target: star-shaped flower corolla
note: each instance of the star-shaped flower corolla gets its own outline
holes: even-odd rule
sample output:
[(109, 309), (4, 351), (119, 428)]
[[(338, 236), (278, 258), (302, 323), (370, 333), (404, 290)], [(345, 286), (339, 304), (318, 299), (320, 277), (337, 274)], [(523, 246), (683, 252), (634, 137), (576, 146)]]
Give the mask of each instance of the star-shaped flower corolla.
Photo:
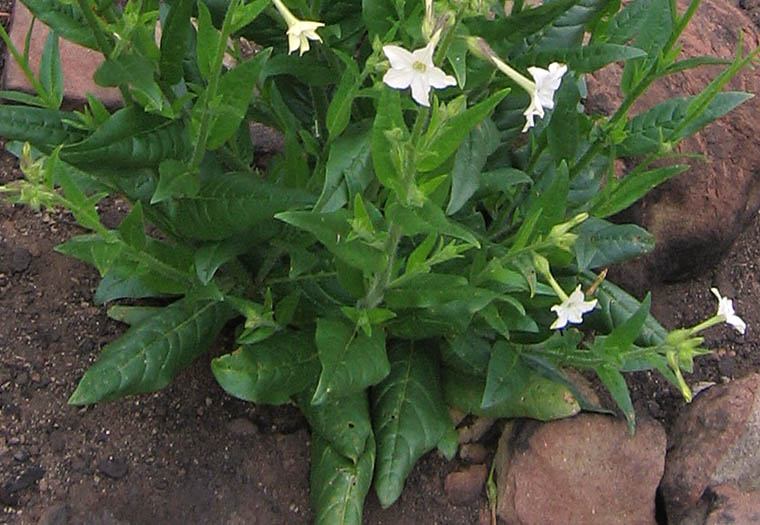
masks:
[(717, 288), (711, 288), (711, 292), (715, 295), (719, 302), (718, 305), (718, 310), (716, 315), (724, 317), (726, 323), (732, 326), (738, 332), (743, 335), (746, 330), (746, 324), (740, 317), (736, 315), (733, 306), (732, 300), (721, 296)]
[(310, 49), (309, 39), (322, 42), (321, 37), (316, 33), (316, 29), (324, 26), (324, 23), (299, 19), (285, 6), (281, 0), (272, 0), (275, 6), (289, 27), (286, 32), (288, 37), (289, 49), (289, 54), (299, 49), (299, 56), (301, 56)]
[(289, 54), (300, 48), (299, 57), (310, 49), (309, 39), (322, 42), (321, 37), (316, 33), (316, 29), (324, 26), (324, 23), (311, 21), (303, 21), (299, 20), (289, 27), (287, 32), (289, 43)]
[(390, 87), (396, 89), (404, 89), (411, 87), (412, 98), (422, 106), (429, 107), (429, 93), (431, 88), (439, 89), (456, 85), (456, 81), (454, 77), (446, 74), (433, 64), (433, 56), (437, 38), (433, 37), (425, 47), (410, 52), (403, 48), (393, 45), (387, 45), (383, 47), (383, 51), (390, 63), (391, 68), (384, 75), (383, 82)]
[(549, 70), (537, 67), (529, 67), (528, 70), (534, 80), (535, 87), (531, 94), (531, 103), (524, 113), (526, 120), (525, 126), (522, 131), (525, 132), (529, 129), (534, 126), (534, 117), (538, 116), (540, 118), (544, 117), (544, 109), (553, 109), (554, 105), (554, 94), (561, 84), (562, 78), (568, 69), (566, 65), (555, 62), (549, 65)]
[(586, 302), (584, 294), (581, 290), (581, 285), (578, 286), (569, 297), (560, 304), (551, 307), (551, 311), (555, 312), (558, 317), (550, 327), (550, 329), (560, 329), (565, 327), (568, 322), (576, 324), (580, 324), (583, 320), (582, 316), (595, 308), (597, 304), (597, 298)]

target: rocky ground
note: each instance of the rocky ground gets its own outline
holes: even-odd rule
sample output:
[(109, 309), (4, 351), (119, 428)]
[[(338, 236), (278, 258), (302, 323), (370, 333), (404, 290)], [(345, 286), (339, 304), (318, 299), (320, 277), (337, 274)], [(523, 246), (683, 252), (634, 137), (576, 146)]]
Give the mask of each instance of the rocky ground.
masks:
[[(230, 398), (215, 384), (206, 359), (201, 359), (161, 392), (88, 408), (68, 407), (66, 401), (84, 370), (95, 361), (100, 349), (125, 329), (91, 301), (99, 277), (92, 267), (54, 253), (52, 247), (80, 231), (67, 213), (41, 212), (1, 203), (0, 212), (0, 523), (26, 524), (217, 523), (306, 524), (312, 519), (309, 501), (309, 436), (307, 424), (294, 408), (257, 406)], [(617, 465), (605, 456), (601, 445), (575, 449), (573, 443), (626, 435), (623, 425), (591, 415), (543, 426), (525, 422), (507, 425), (498, 456), (500, 485), (505, 491), (498, 510), (505, 523), (530, 523), (525, 508), (564, 523), (573, 515), (585, 523), (600, 522), (603, 510), (588, 503), (574, 515), (570, 509), (582, 485), (578, 477), (597, 480), (589, 491), (614, 490), (611, 501), (624, 502), (633, 498), (627, 484), (601, 481), (615, 478), (641, 485), (644, 478), (653, 477), (643, 494), (646, 524), (655, 512), (655, 490), (663, 470), (670, 485), (659, 491), (657, 519), (666, 524), (665, 502), (669, 500), (671, 516), (684, 516), (682, 501), (715, 517), (723, 501), (757, 503), (757, 481), (743, 469), (734, 482), (724, 472), (744, 447), (756, 451), (750, 430), (757, 427), (757, 381), (750, 375), (760, 370), (759, 327), (760, 219), (751, 199), (731, 203), (719, 188), (743, 183), (742, 193), (749, 196), (759, 173), (760, 159), (734, 153), (748, 144), (726, 145), (720, 130), (704, 134), (695, 147), (721, 147), (726, 156), (704, 173), (710, 190), (696, 189), (716, 208), (734, 210), (727, 216), (713, 215), (713, 224), (720, 233), (721, 249), (678, 283), (665, 283), (664, 279), (687, 275), (665, 272), (655, 258), (617, 272), (632, 290), (653, 286), (653, 311), (668, 328), (694, 324), (716, 311), (711, 285), (734, 298), (734, 305), (749, 327), (744, 337), (723, 326), (707, 331), (705, 345), (715, 352), (698, 360), (686, 381), (695, 386), (717, 384), (695, 400), (697, 414), (715, 413), (706, 430), (686, 407), (679, 393), (656, 374), (640, 373), (627, 376), (641, 425), (636, 440), (621, 439), (608, 453), (623, 459)], [(364, 516), (365, 524), (456, 524), (489, 523), (492, 514), (482, 485), (506, 423), (467, 428), (473, 440), (452, 463), (432, 453), (416, 466), (399, 501), (385, 511), (370, 493)], [(542, 507), (518, 488), (540, 495), (542, 488), (525, 484), (540, 479), (534, 466), (552, 436), (561, 436), (547, 458), (575, 459), (575, 472), (559, 465), (543, 486), (562, 507)], [(665, 463), (665, 449), (696, 450), (708, 460), (700, 479)], [(705, 2), (704, 9), (731, 7), (728, 28), (759, 18), (760, 4), (755, 0)], [(13, 157), (0, 152), (0, 185), (21, 176)], [(100, 209), (105, 222), (114, 226), (127, 209), (125, 203), (112, 199)], [(644, 223), (658, 202), (672, 202), (659, 194), (636, 213)], [(694, 257), (677, 243), (657, 258)], [(665, 215), (675, 224), (685, 223), (668, 204)], [(0, 0), (0, 23), (12, 4), (11, 0)], [(725, 401), (718, 409), (697, 403), (715, 398)], [(682, 218), (694, 213), (694, 203), (681, 208)], [(633, 445), (638, 441), (648, 454), (636, 456)], [(216, 346), (218, 354), (230, 345), (224, 338)], [(704, 242), (714, 246), (715, 240), (702, 232)], [(694, 435), (702, 448), (683, 439)], [(717, 38), (706, 44), (721, 50)], [(750, 106), (750, 116), (758, 114), (758, 105)], [(745, 129), (745, 142), (755, 133)]]

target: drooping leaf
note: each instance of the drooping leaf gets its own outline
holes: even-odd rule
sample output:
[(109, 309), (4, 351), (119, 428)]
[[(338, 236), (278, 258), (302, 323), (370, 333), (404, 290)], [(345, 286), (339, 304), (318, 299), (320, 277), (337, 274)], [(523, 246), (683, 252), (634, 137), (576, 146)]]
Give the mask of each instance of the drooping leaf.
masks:
[(388, 352), (391, 365), (391, 372), (382, 383), (373, 388), (372, 400), (373, 423), (377, 444), (377, 457), (375, 481), (375, 490), (382, 506), (386, 508), (400, 496), (406, 478), (416, 462), (423, 454), (437, 446), (439, 442), (447, 436), (452, 425), (448, 412), (442, 401), (438, 373), (438, 363), (433, 354), (415, 343), (398, 344)]
[(121, 244), (112, 240), (107, 240), (96, 234), (84, 234), (73, 237), (67, 241), (55, 247), (55, 250), (60, 253), (74, 257), (94, 265), (103, 277), (107, 273), (108, 273), (113, 263), (120, 255), (122, 248)]
[(486, 382), (484, 378), (465, 374), (443, 367), (442, 372), (442, 381), (444, 396), (447, 404), (464, 412), (479, 416), (502, 418), (527, 417), (544, 421), (572, 416), (580, 412), (580, 405), (568, 388), (542, 376), (535, 372), (524, 378), (524, 385), (519, 394), (505, 398), (500, 402), (486, 409), (482, 408), (482, 402)]
[(39, 73), (40, 84), (46, 93), (53, 109), (58, 109), (63, 99), (63, 75), (60, 57), (58, 41), (58, 34), (54, 31), (50, 31), (47, 38), (40, 60)]
[(474, 195), (479, 188), (479, 184), (482, 179), (480, 173), (486, 163), (488, 156), (493, 153), (499, 144), (498, 130), (490, 119), (485, 119), (476, 126), (467, 138), (462, 143), (457, 151), (451, 174), (452, 179), (450, 199), (446, 211), (446, 215), (453, 215)]
[(133, 326), (121, 337), (106, 346), (95, 364), (87, 370), (69, 400), (70, 404), (80, 405), (116, 399), (128, 395), (153, 391), (166, 386), (174, 376), (204, 352), (213, 341), (231, 315), (230, 309), (222, 303), (211, 300), (197, 300), (187, 296), (164, 308), (161, 313)]
[(171, 5), (162, 28), (159, 67), (161, 78), (169, 84), (174, 85), (182, 79), (183, 73), (183, 62), (190, 38), (191, 25), (190, 20), (195, 2), (191, 0), (178, 0)]
[(352, 104), (360, 88), (359, 81), (359, 70), (353, 58), (337, 50), (332, 50), (336, 55), (346, 66), (341, 76), (341, 80), (328, 108), (326, 116), (326, 126), (331, 140), (333, 140), (343, 132), (350, 121)]
[(370, 132), (366, 125), (360, 124), (335, 140), (331, 146), (325, 170), (325, 180), (321, 194), (313, 210), (328, 213), (341, 208), (353, 200), (355, 195), (361, 193), (374, 180), (374, 174), (372, 168)]
[(319, 525), (353, 525), (361, 523), (364, 500), (371, 485), (376, 456), (375, 441), (371, 434), (367, 440), (366, 448), (357, 461), (353, 462), (340, 454), (329, 443), (318, 434), (313, 434), (311, 445), (311, 499), (315, 512), (314, 524)]
[(280, 332), (260, 343), (242, 346), (233, 352), (219, 357), (212, 360), (212, 373), (225, 391), (237, 398), (258, 403), (281, 404), (288, 402), (291, 396), (303, 391), (313, 385), (319, 375), (319, 363), (313, 341), (305, 334), (298, 332)]
[(210, 282), (216, 271), (221, 265), (246, 251), (247, 247), (243, 239), (232, 238), (223, 241), (206, 243), (199, 247), (195, 253), (194, 260), (194, 264), (197, 276), (201, 283), (205, 285)]
[[(608, 0), (578, 0), (552, 22), (550, 27), (546, 29), (539, 41), (538, 48), (542, 50), (547, 49), (569, 48), (581, 44), (588, 25), (602, 13), (609, 3)], [(555, 4), (560, 2), (551, 2)]]
[(618, 182), (610, 186), (611, 190), (600, 192), (591, 210), (594, 216), (601, 218), (608, 217), (631, 206), (653, 188), (687, 170), (690, 166), (677, 164), (669, 166), (664, 166), (643, 172), (631, 174)]
[(531, 374), (531, 369), (523, 363), (518, 352), (503, 341), (498, 341), (493, 347), (489, 362), (485, 388), (481, 405), (482, 409), (488, 409), (498, 405), (506, 400), (512, 400), (522, 395), (527, 383), (527, 379)]
[(142, 203), (138, 201), (133, 205), (132, 209), (124, 219), (119, 226), (119, 233), (121, 238), (127, 245), (136, 250), (143, 250), (146, 244), (145, 225), (144, 226)]
[(632, 224), (621, 225), (611, 223), (595, 217), (590, 217), (573, 230), (579, 235), (573, 246), (580, 269), (599, 268), (627, 260), (648, 252), (654, 248), (654, 239), (651, 234), (642, 228)]
[(317, 405), (332, 400), (364, 391), (368, 387), (377, 383), (389, 374), (390, 368), (385, 347), (385, 338), (382, 330), (373, 330), (371, 338), (362, 331), (356, 330), (354, 326), (341, 320), (325, 319), (317, 319), (316, 344), (322, 369), (318, 385), (311, 402)]
[(300, 409), (308, 421), (312, 431), (328, 441), (335, 451), (354, 462), (357, 462), (365, 450), (372, 435), (372, 429), (367, 392), (356, 393), (317, 405), (310, 403), (313, 396), (312, 390), (307, 390), (300, 394), (296, 395), (296, 401)]
[(159, 314), (163, 307), (147, 306), (137, 306), (115, 305), (108, 308), (107, 315), (112, 319), (130, 325), (135, 325)]
[(614, 367), (608, 364), (601, 364), (595, 368), (595, 372), (625, 416), (627, 421), (630, 433), (633, 434), (635, 427), (635, 413), (628, 388), (622, 374)]

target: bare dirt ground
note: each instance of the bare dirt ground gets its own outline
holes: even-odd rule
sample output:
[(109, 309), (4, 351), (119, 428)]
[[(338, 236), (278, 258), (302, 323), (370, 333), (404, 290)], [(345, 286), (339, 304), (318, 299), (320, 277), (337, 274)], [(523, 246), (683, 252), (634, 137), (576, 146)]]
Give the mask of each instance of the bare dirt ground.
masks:
[[(160, 392), (87, 408), (72, 407), (65, 403), (85, 369), (94, 362), (101, 348), (125, 330), (124, 325), (108, 319), (105, 308), (92, 304), (98, 277), (96, 269), (53, 252), (53, 246), (80, 232), (69, 214), (33, 210), (0, 202), (0, 523), (25, 524), (133, 524), (152, 523), (307, 524), (312, 520), (309, 498), (309, 430), (296, 408), (257, 406), (228, 397), (215, 382), (209, 367), (210, 356), (200, 359)], [(733, 299), (737, 311), (748, 323), (747, 336), (739, 336), (727, 327), (716, 327), (706, 333), (705, 345), (716, 353), (698, 360), (688, 383), (729, 381), (760, 369), (757, 332), (760, 325), (759, 283), (760, 217), (756, 218), (718, 267), (689, 281), (655, 288), (653, 311), (667, 327), (691, 325), (715, 313), (715, 301), (708, 288), (715, 285)], [(447, 474), (464, 466), (461, 460), (450, 462), (430, 453), (415, 468), (398, 503), (383, 511), (371, 492), (365, 507), (365, 524), (476, 524), (488, 514), (485, 494), (469, 506), (455, 506), (448, 502), (442, 485)], [(657, 375), (641, 373), (627, 376), (638, 413), (656, 418), (669, 429), (684, 404), (678, 392)], [(0, 152), (0, 185), (21, 176), (13, 157)], [(106, 224), (115, 225), (126, 210), (124, 202), (111, 200), (101, 210)], [(492, 458), (498, 431), (496, 427), (483, 439)], [(218, 354), (231, 345), (223, 337), (216, 345)], [(11, 0), (0, 0), (0, 13), (9, 11)]]

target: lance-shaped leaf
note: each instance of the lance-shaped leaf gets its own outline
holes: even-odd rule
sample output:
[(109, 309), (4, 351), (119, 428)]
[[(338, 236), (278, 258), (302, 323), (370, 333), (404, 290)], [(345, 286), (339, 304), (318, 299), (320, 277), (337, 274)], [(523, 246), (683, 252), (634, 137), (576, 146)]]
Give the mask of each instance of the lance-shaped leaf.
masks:
[(625, 380), (622, 374), (612, 366), (608, 364), (601, 364), (595, 368), (595, 371), (602, 382), (608, 390), (618, 406), (622, 411), (627, 421), (630, 433), (633, 435), (635, 427), (635, 412)]
[(322, 372), (311, 403), (318, 404), (360, 392), (382, 380), (391, 371), (385, 348), (385, 338), (381, 329), (373, 330), (371, 338), (364, 332), (341, 320), (317, 319), (316, 344), (320, 361), (322, 365)]
[(211, 242), (201, 245), (195, 253), (194, 260), (197, 278), (205, 285), (210, 282), (218, 268), (223, 264), (246, 251), (247, 245), (243, 239), (234, 238), (219, 242)]
[(128, 395), (153, 391), (167, 385), (177, 373), (206, 351), (232, 313), (225, 304), (210, 300), (199, 300), (187, 296), (164, 308), (161, 313), (131, 327), (122, 337), (107, 345), (96, 363), (88, 369), (68, 402), (77, 405), (115, 399)]
[(505, 96), (510, 92), (508, 88), (495, 93), (488, 98), (457, 115), (450, 118), (441, 125), (436, 127), (431, 127), (423, 137), (419, 146), (420, 158), (417, 164), (417, 168), (424, 172), (433, 170), (439, 166), (455, 152), (473, 129), (487, 117)]
[(319, 363), (313, 341), (307, 335), (297, 332), (281, 332), (257, 344), (243, 346), (231, 353), (215, 358), (212, 362), (212, 372), (222, 388), (230, 394), (243, 400), (262, 403), (281, 404), (288, 402), (291, 396), (303, 391), (313, 385), (319, 373)]
[(548, 49), (538, 52), (529, 53), (522, 55), (515, 61), (516, 67), (527, 67), (536, 64), (548, 64), (552, 62), (557, 62), (567, 64), (570, 70), (577, 74), (593, 72), (612, 62), (624, 61), (647, 55), (644, 51), (633, 47), (606, 43), (604, 44), (593, 44), (568, 48)]
[(74, 257), (94, 265), (98, 270), (102, 277), (107, 274), (123, 249), (123, 244), (114, 239), (107, 240), (97, 234), (86, 234), (73, 237), (67, 241), (55, 247), (57, 252)]
[(520, 354), (503, 341), (498, 341), (493, 347), (491, 357), (489, 361), (486, 384), (481, 407), (487, 409), (496, 406), (506, 400), (513, 400), (521, 396), (526, 386), (528, 377), (532, 374), (532, 370), (520, 359)]
[(98, 50), (97, 41), (95, 35), (90, 29), (80, 9), (72, 2), (62, 2), (58, 0), (24, 0), (24, 4), (32, 13), (54, 31), (64, 38), (89, 48)]
[(162, 79), (171, 85), (178, 83), (182, 78), (183, 72), (183, 61), (190, 39), (190, 31), (192, 26), (190, 20), (195, 2), (191, 0), (178, 0), (171, 5), (162, 28), (159, 65), (160, 74)]
[(579, 235), (573, 246), (580, 269), (597, 268), (606, 266), (627, 260), (650, 251), (654, 248), (654, 239), (652, 235), (641, 227), (631, 224), (622, 225), (613, 223), (594, 217), (590, 217), (573, 230)]
[(375, 482), (375, 490), (382, 506), (387, 509), (400, 495), (406, 478), (418, 459), (449, 435), (452, 425), (447, 409), (443, 402), (439, 382), (439, 366), (435, 355), (415, 343), (398, 344), (388, 352), (391, 365), (391, 372), (382, 383), (373, 388), (372, 395), (373, 424), (377, 443), (377, 460)]
[(361, 523), (363, 503), (371, 485), (376, 453), (374, 439), (370, 434), (365, 450), (355, 463), (349, 460), (336, 451), (329, 443), (318, 434), (313, 434), (311, 445), (311, 498), (315, 513), (314, 524), (319, 525), (353, 525)]
[(372, 433), (372, 426), (370, 416), (367, 391), (350, 395), (317, 405), (312, 405), (313, 389), (308, 389), (294, 397), (301, 411), (307, 419), (312, 430), (312, 437), (316, 434), (329, 442), (331, 447), (341, 455), (356, 463), (364, 452)]
[(202, 186), (198, 195), (179, 200), (172, 221), (182, 234), (192, 238), (204, 240), (221, 240), (249, 230), (260, 224), (272, 219), (276, 213), (289, 209), (306, 206), (314, 202), (313, 196), (305, 192), (275, 185), (245, 173), (229, 173), (221, 177), (216, 177)]

